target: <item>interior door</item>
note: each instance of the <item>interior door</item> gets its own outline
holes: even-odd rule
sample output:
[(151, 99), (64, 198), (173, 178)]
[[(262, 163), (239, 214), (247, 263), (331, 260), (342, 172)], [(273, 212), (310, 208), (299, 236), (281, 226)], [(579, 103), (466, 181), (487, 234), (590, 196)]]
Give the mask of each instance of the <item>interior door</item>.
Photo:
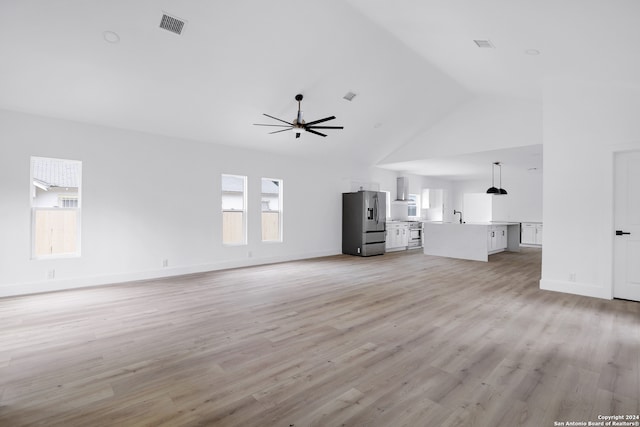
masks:
[(614, 264), (614, 285), (613, 294), (615, 298), (619, 298), (640, 301), (640, 151), (620, 153), (615, 158), (615, 188), (614, 199), (615, 219)]

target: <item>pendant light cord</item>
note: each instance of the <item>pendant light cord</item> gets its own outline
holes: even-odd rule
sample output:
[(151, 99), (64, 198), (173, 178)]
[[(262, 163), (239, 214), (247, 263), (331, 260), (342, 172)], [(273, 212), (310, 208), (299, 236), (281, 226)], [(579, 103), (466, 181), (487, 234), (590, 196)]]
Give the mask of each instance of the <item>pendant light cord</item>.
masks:
[(495, 187), (494, 179), (495, 175), (495, 164), (496, 163), (492, 164), (492, 187)]

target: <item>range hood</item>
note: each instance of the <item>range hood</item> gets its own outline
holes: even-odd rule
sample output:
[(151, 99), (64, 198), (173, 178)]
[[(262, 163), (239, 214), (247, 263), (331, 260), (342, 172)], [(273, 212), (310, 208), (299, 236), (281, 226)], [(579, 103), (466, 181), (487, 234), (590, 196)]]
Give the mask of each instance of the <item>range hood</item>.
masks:
[(404, 177), (398, 177), (397, 180), (397, 194), (396, 201), (408, 201), (408, 178)]

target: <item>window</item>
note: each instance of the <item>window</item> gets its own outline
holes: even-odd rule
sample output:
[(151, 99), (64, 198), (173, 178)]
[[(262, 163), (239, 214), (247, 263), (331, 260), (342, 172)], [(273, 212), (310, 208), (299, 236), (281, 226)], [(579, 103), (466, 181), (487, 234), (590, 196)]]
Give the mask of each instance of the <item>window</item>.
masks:
[(266, 178), (262, 178), (261, 187), (262, 242), (282, 242), (282, 180)]
[(227, 175), (223, 174), (221, 179), (222, 183), (222, 201), (222, 212), (223, 244), (232, 245), (241, 245), (246, 244), (246, 198), (247, 176)]
[(80, 256), (81, 165), (81, 161), (35, 157), (31, 157), (32, 256), (35, 259), (62, 256)]
[(419, 217), (419, 212), (418, 206), (420, 206), (420, 196), (416, 194), (409, 194), (408, 197), (408, 216), (411, 217)]

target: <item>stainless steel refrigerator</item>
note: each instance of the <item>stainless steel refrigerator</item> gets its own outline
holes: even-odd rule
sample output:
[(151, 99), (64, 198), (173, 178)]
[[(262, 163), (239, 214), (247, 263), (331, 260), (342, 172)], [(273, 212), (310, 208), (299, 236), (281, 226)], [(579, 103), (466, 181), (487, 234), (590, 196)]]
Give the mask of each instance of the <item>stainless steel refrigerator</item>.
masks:
[(342, 238), (342, 252), (346, 254), (362, 256), (380, 255), (385, 253), (385, 234), (386, 200), (384, 193), (373, 191), (360, 191), (351, 193), (343, 193)]

